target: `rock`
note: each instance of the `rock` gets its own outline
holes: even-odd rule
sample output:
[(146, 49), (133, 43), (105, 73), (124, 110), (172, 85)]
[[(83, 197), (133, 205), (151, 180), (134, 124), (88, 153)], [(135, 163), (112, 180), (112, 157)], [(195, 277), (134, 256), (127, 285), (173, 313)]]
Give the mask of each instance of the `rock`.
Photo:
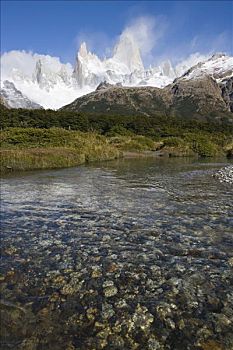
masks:
[(112, 317), (113, 315), (114, 317), (115, 312), (113, 308), (110, 304), (106, 303), (105, 302), (102, 306), (102, 316), (104, 319), (108, 319)]
[(96, 91), (103, 90), (108, 88), (113, 86), (115, 86), (109, 83), (106, 82), (108, 81), (104, 81), (102, 82), (97, 86)]
[(232, 185), (233, 183), (233, 166), (231, 165), (217, 171), (213, 176), (221, 182), (224, 182)]
[(92, 321), (94, 320), (97, 313), (97, 308), (90, 308), (88, 309), (87, 309), (86, 313), (87, 319), (88, 317), (88, 320)]
[(105, 297), (110, 297), (115, 296), (118, 292), (117, 286), (116, 288), (114, 285), (110, 285), (112, 286), (108, 286), (104, 288), (104, 293)]
[(91, 277), (94, 278), (98, 278), (102, 276), (102, 271), (100, 266), (96, 265), (97, 266), (92, 266), (92, 272)]
[(133, 328), (138, 327), (145, 331), (146, 329), (150, 328), (150, 327), (154, 320), (154, 316), (150, 313), (149, 313), (147, 308), (138, 304), (134, 314), (132, 318), (132, 322), (131, 327)]

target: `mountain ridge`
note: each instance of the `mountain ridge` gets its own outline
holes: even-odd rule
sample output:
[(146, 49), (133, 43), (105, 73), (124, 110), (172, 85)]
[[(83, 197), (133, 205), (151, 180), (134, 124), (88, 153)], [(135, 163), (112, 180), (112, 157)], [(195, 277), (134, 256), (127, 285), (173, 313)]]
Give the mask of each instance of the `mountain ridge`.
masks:
[(0, 93), (2, 103), (8, 108), (16, 108), (35, 109), (40, 109), (44, 108), (40, 105), (34, 102), (29, 99), (17, 89), (13, 83), (7, 80), (4, 80), (2, 86)]
[(94, 91), (77, 99), (72, 103), (60, 109), (63, 110), (88, 113), (95, 115), (107, 115), (111, 116), (118, 115), (123, 115), (154, 116), (164, 114), (164, 115), (175, 116), (190, 118), (205, 119), (211, 114), (226, 115), (231, 116), (230, 109), (223, 97), (223, 93), (219, 84), (210, 76), (206, 76), (193, 80), (188, 80), (178, 79), (173, 83), (162, 89), (154, 87), (130, 87), (111, 85), (107, 83), (103, 84)]
[[(33, 53), (28, 53), (24, 51), (12, 51), (5, 53), (1, 56), (1, 75), (2, 81), (7, 80), (13, 83), (18, 90), (29, 99), (41, 105), (45, 108), (57, 109), (72, 102), (77, 98), (95, 90), (101, 82), (106, 81), (111, 84), (121, 83), (124, 86), (143, 86), (164, 87), (169, 85), (177, 78), (183, 75), (192, 67), (210, 58), (210, 55), (202, 56), (198, 53), (190, 55), (188, 59), (180, 62), (175, 66), (167, 59), (156, 66), (146, 68), (143, 63), (140, 50), (136, 42), (130, 32), (125, 31), (120, 37), (113, 50), (111, 57), (102, 59), (89, 50), (85, 42), (81, 43), (80, 47), (77, 53), (74, 65), (62, 63), (59, 58)], [(226, 70), (228, 64), (232, 69), (233, 63), (233, 57), (225, 56)], [(220, 61), (217, 63), (217, 56), (213, 61), (213, 70), (215, 63), (219, 69)]]
[(142, 61), (140, 50), (130, 33), (124, 32), (120, 37), (113, 51), (112, 57), (101, 59), (95, 54), (88, 50), (86, 43), (82, 43), (77, 53), (74, 66), (60, 62), (59, 58), (53, 57), (47, 55), (31, 54), (24, 52), (13, 51), (3, 54), (1, 62), (2, 68), (2, 81), (6, 80), (12, 82), (17, 90), (29, 99), (46, 108), (57, 109), (72, 102), (77, 98), (95, 90), (100, 83), (104, 81), (110, 84), (121, 84), (124, 86), (149, 86), (163, 88), (174, 82), (174, 79), (181, 79), (186, 80), (195, 79), (203, 75), (210, 75), (220, 83), (227, 77), (233, 75), (233, 57), (222, 54), (216, 54), (205, 59), (199, 55), (193, 55), (189, 62), (184, 61), (173, 67), (170, 61), (166, 60), (157, 66), (145, 68)]

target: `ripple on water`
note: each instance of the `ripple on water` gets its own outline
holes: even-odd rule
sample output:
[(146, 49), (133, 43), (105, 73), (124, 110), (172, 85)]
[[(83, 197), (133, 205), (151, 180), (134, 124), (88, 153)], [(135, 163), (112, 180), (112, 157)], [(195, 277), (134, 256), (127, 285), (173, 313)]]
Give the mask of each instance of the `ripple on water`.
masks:
[(232, 229), (233, 225), (232, 204), (232, 189), (216, 181), (212, 176), (213, 172), (224, 164), (189, 160), (152, 160), (138, 159), (105, 163), (101, 166), (84, 167), (54, 171), (43, 171), (2, 179), (2, 273), (0, 277), (2, 298), (1, 307), (3, 311), (2, 344), (3, 349), (153, 349), (207, 349), (230, 350), (233, 346), (233, 290), (232, 286), (233, 250)]

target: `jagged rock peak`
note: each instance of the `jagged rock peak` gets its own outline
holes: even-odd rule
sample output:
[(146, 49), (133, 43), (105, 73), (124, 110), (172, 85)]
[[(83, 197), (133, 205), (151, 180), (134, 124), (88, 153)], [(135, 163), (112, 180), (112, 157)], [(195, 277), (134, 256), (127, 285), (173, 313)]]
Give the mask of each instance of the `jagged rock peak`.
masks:
[(167, 60), (163, 62), (162, 62), (161, 66), (163, 75), (167, 76), (174, 79), (176, 75), (173, 67), (170, 61), (171, 60)]
[(114, 87), (122, 87), (122, 84), (120, 83), (112, 84), (108, 83), (105, 79), (105, 81), (101, 82), (97, 87), (95, 91), (105, 90), (106, 89)]
[(115, 47), (114, 50), (113, 59), (125, 64), (129, 69), (132, 72), (136, 70), (142, 70), (144, 69), (143, 62), (142, 62), (140, 50), (132, 35), (128, 32), (125, 32), (121, 34), (119, 41)]
[(115, 85), (108, 83), (106, 80), (102, 82), (97, 86), (96, 91), (102, 90), (106, 89), (110, 87), (112, 87)]
[(88, 54), (87, 47), (85, 42), (82, 42), (80, 46), (80, 48), (78, 52), (79, 55), (83, 57), (86, 57)]

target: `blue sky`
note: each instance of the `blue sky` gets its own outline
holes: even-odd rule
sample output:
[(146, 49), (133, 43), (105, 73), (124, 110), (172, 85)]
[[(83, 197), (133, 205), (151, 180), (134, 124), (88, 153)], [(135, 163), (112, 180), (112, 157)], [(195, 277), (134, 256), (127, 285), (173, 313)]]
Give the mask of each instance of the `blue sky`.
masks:
[(174, 61), (184, 58), (197, 51), (203, 54), (216, 51), (222, 51), (232, 54), (233, 50), (232, 38), (233, 24), (233, 3), (229, 1), (68, 1), (1, 1), (1, 52), (12, 50), (25, 50), (60, 57), (63, 62), (73, 62), (79, 44), (84, 38), (88, 43), (88, 47), (100, 55), (110, 55), (111, 50), (119, 36), (127, 26), (136, 31), (134, 35), (138, 35), (137, 28), (139, 22), (148, 27), (146, 31), (147, 38), (141, 39), (145, 42), (141, 44), (144, 57), (148, 64), (168, 57)]

